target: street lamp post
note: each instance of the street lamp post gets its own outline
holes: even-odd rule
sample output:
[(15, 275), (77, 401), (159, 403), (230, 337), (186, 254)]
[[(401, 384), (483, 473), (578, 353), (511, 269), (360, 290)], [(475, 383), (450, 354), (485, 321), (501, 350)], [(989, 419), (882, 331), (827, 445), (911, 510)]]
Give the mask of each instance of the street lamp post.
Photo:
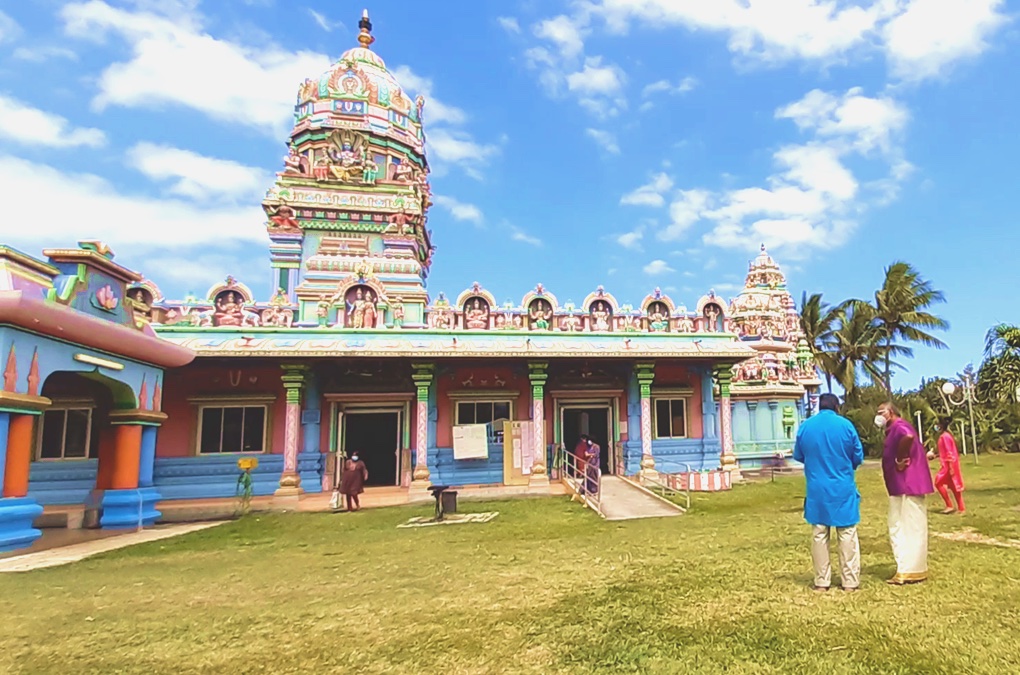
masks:
[(978, 464), (978, 452), (976, 438), (976, 428), (974, 422), (973, 404), (974, 400), (974, 387), (971, 381), (969, 373), (963, 373), (963, 386), (960, 391), (960, 396), (959, 400), (955, 399), (954, 395), (957, 391), (957, 387), (951, 382), (947, 381), (940, 387), (940, 392), (946, 405), (947, 412), (951, 413), (951, 406), (960, 407), (966, 404), (968, 409), (970, 425), (972, 445), (975, 459), (975, 464)]

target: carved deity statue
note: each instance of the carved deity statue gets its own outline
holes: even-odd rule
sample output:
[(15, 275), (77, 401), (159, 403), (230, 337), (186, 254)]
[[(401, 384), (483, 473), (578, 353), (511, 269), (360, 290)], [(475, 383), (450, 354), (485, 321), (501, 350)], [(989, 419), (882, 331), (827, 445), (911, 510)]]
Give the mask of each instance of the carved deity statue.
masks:
[(362, 154), (362, 182), (369, 185), (374, 185), (378, 175), (379, 167), (367, 149), (363, 149)]
[(530, 328), (533, 330), (549, 330), (552, 316), (552, 307), (547, 301), (539, 299), (535, 301), (530, 305), (529, 310)]
[(680, 333), (695, 333), (695, 328), (694, 323), (690, 317), (686, 315), (682, 315), (677, 321), (676, 330)]
[(560, 323), (561, 330), (572, 332), (579, 332), (582, 328), (582, 323), (580, 318), (574, 314), (569, 314), (561, 318)]
[(377, 313), (376, 300), (373, 295), (373, 294), (370, 290), (365, 293), (365, 301), (363, 315), (363, 327), (368, 328), (373, 328), (377, 327)]
[(708, 304), (705, 308), (706, 332), (719, 332), (718, 322), (719, 312), (717, 308), (714, 304)]
[(295, 217), (295, 213), (293, 209), (285, 203), (281, 203), (272, 213), (268, 219), (273, 227), (288, 229), (295, 229), (299, 228), (299, 224)]
[(409, 214), (406, 209), (402, 207), (400, 211), (386, 218), (395, 228), (398, 234), (414, 234), (414, 222), (416, 218), (413, 214)]
[(483, 307), (482, 301), (476, 297), (473, 302), (469, 302), (465, 309), (464, 315), (465, 323), (465, 327), (470, 330), (481, 330), (489, 328), (489, 315), (487, 302)]
[(216, 308), (213, 314), (213, 326), (241, 326), (244, 321), (244, 315), (241, 304), (238, 300), (237, 294), (232, 291), (219, 297), (216, 302)]
[(322, 327), (326, 326), (328, 322), (329, 313), (331, 306), (328, 296), (323, 294), (319, 299), (316, 306), (316, 314), (318, 325)]
[(304, 165), (304, 159), (298, 152), (295, 146), (290, 146), (289, 154), (284, 159), (285, 168), (283, 172), (285, 174), (293, 174), (300, 175), (305, 173), (303, 163)]
[(653, 303), (649, 308), (649, 330), (652, 332), (660, 332), (668, 330), (668, 314), (665, 310), (665, 306), (660, 303)]
[(591, 330), (596, 331), (610, 331), (610, 325), (611, 311), (608, 304), (602, 301), (600, 301), (592, 304), (590, 312), (591, 322)]
[(391, 304), (392, 322), (394, 328), (401, 328), (404, 321), (404, 308), (401, 297), (397, 296)]
[(411, 164), (406, 162), (401, 162), (401, 163), (393, 165), (393, 173), (392, 178), (394, 181), (406, 183), (411, 182), (413, 175), (413, 170)]
[(353, 328), (360, 328), (364, 327), (366, 307), (367, 302), (361, 287), (357, 287), (352, 298), (345, 301), (346, 308), (347, 326)]

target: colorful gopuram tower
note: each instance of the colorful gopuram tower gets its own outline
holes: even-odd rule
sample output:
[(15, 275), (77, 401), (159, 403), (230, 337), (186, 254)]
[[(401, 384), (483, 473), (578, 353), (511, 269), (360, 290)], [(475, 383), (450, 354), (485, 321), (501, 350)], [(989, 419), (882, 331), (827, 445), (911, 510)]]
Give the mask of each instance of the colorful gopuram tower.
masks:
[(425, 285), (433, 250), (425, 219), (431, 201), (422, 122), (424, 98), (410, 99), (371, 47), (374, 39), (366, 10), (359, 23), (358, 46), (347, 51), (319, 78), (306, 80), (299, 89), (285, 167), (263, 201), (271, 245), (272, 282), (280, 298), (298, 305), (294, 325), (338, 325), (352, 328), (423, 327), (427, 300)]
[(810, 413), (813, 397), (821, 383), (801, 328), (799, 313), (787, 286), (785, 276), (762, 244), (760, 253), (750, 264), (743, 291), (731, 302), (729, 319), (740, 341), (756, 350), (756, 356), (734, 367), (732, 389), (735, 454), (742, 467), (752, 467), (780, 453), (788, 454), (792, 449), (798, 423)]

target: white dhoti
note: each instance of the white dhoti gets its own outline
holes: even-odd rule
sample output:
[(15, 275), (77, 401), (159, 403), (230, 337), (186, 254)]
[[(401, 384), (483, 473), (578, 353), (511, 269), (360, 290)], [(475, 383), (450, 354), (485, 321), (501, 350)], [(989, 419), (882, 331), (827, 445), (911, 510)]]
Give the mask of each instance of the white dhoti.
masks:
[(928, 518), (924, 496), (904, 496), (890, 496), (889, 516), (888, 520), (891, 545), (897, 568), (896, 574), (890, 581), (894, 583), (906, 583), (923, 581), (927, 578)]
[[(838, 555), (840, 566), (841, 584), (844, 589), (854, 589), (859, 586), (860, 572), (860, 555), (859, 540), (856, 526), (842, 528), (836, 528)], [(818, 588), (828, 588), (831, 583), (831, 567), (829, 546), (830, 536), (830, 527), (822, 525), (814, 525), (813, 530), (812, 548), (811, 550), (815, 576), (814, 585)]]

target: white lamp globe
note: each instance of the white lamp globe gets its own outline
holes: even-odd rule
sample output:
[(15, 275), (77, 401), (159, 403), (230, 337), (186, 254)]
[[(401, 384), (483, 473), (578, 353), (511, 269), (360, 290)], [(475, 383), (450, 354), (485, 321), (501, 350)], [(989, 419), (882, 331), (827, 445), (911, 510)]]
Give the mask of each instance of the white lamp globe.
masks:
[(954, 394), (956, 389), (955, 385), (951, 382), (946, 381), (941, 387), (941, 390), (945, 395), (950, 396)]

